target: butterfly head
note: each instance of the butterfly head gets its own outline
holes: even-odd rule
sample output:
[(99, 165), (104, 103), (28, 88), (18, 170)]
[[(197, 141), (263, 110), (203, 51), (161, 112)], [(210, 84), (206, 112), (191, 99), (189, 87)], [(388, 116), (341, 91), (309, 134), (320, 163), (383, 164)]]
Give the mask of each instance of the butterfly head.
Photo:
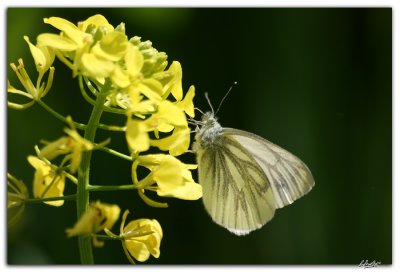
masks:
[[(197, 128), (196, 133), (195, 140), (196, 138), (196, 145), (199, 145), (204, 148), (212, 145), (219, 134), (221, 133), (222, 129), (221, 125), (218, 122), (216, 117), (215, 117), (213, 112), (207, 112), (203, 114), (201, 118), (200, 127)], [(198, 148), (193, 148), (196, 149)]]

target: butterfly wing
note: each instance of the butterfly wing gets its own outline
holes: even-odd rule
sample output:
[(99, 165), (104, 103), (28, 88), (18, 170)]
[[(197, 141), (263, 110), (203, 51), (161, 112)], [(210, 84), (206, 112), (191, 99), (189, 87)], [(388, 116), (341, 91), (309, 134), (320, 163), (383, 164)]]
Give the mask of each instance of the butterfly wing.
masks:
[(246, 150), (248, 151), (257, 162), (267, 176), (272, 189), (275, 200), (276, 208), (280, 208), (292, 203), (297, 199), (306, 194), (311, 190), (315, 183), (312, 174), (306, 165), (298, 158), (289, 152), (255, 134), (240, 130), (229, 128), (223, 128), (223, 134), (233, 138)]
[(251, 231), (259, 228), (273, 218), (275, 210), (275, 202), (272, 189), (268, 181), (268, 178), (251, 153), (247, 151), (243, 145), (232, 135), (222, 133), (214, 138), (213, 143), (207, 147), (199, 148), (196, 152), (198, 165), (199, 181), (203, 188), (203, 202), (207, 211), (215, 222), (237, 235), (243, 235), (247, 234)]

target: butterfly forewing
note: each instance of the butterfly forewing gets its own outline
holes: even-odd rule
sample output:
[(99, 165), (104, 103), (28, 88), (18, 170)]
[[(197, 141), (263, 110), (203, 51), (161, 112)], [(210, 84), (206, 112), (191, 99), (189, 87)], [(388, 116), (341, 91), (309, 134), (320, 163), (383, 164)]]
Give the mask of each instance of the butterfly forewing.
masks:
[(215, 137), (213, 144), (204, 149), (197, 150), (197, 159), (199, 166), (199, 181), (203, 188), (203, 201), (207, 211), (216, 223), (226, 228), (237, 235), (243, 235), (261, 227), (273, 217), (275, 209), (275, 203), (273, 193), (267, 177), (263, 170), (258, 164), (252, 154), (243, 147), (238, 140), (228, 134), (221, 134)]
[(280, 208), (292, 203), (297, 199), (309, 192), (314, 185), (314, 180), (310, 171), (306, 165), (298, 158), (289, 152), (278, 146), (252, 133), (235, 129), (227, 128), (223, 128), (223, 134), (228, 135), (233, 138), (246, 150), (251, 154), (268, 178), (274, 194), (276, 208)]

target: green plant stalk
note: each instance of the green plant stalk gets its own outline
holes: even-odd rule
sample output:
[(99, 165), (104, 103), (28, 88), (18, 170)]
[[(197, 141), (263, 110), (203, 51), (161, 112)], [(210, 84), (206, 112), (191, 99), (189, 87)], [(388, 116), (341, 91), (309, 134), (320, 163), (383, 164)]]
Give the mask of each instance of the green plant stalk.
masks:
[[(89, 184), (90, 166), (90, 162), (92, 154), (92, 151), (87, 151), (82, 154), (82, 157), (79, 174), (78, 173), (77, 202), (77, 217), (78, 219), (87, 211), (89, 203), (89, 189), (88, 191)], [(87, 125), (85, 129), (84, 138), (94, 143), (96, 131), (103, 111), (103, 106), (106, 99), (108, 93), (111, 87), (111, 83), (108, 79), (104, 85), (103, 89), (100, 91), (98, 96)], [(82, 264), (94, 264), (91, 240), (91, 235), (82, 236), (82, 235), (78, 237), (79, 245), (80, 258)]]
[(38, 203), (40, 204), (44, 202), (55, 201), (59, 200), (63, 200), (67, 201), (74, 200), (75, 202), (76, 198), (76, 194), (74, 194), (72, 195), (63, 196), (57, 197), (39, 198), (24, 199), (26, 200), (23, 200), (27, 203)]
[(131, 190), (138, 189), (138, 186), (133, 184), (129, 184), (127, 185), (112, 185), (108, 186), (104, 185), (89, 185), (88, 188), (89, 191), (110, 191), (127, 190)]

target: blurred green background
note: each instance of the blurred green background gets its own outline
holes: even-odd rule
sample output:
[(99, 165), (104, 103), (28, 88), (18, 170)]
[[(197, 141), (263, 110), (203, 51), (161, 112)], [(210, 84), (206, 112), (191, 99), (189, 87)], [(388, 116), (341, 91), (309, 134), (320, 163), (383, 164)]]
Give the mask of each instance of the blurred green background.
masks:
[[(23, 58), (33, 76), (34, 65), (27, 46), (22, 37), (27, 34), (34, 43), (37, 35), (43, 32), (57, 32), (53, 27), (43, 24), (43, 18), (53, 16), (63, 17), (75, 23), (97, 13), (103, 14), (114, 26), (125, 21), (128, 37), (136, 35), (153, 42), (154, 47), (167, 53), (170, 61), (177, 60), (182, 63), (184, 90), (194, 83), (196, 87), (196, 105), (203, 110), (209, 109), (203, 95), (206, 91), (216, 106), (235, 80), (239, 82), (222, 107), (218, 115), (223, 126), (246, 130), (257, 134), (283, 147), (300, 157), (310, 168), (317, 184), (309, 194), (292, 205), (277, 211), (274, 219), (261, 229), (243, 237), (237, 237), (213, 223), (199, 201), (193, 202), (166, 198), (170, 208), (158, 209), (145, 206), (134, 191), (92, 194), (90, 199), (119, 204), (122, 210), (131, 209), (130, 219), (144, 217), (155, 218), (161, 223), (164, 233), (159, 260), (150, 257), (149, 263), (162, 264), (344, 264), (357, 265), (364, 259), (380, 261), (383, 265), (392, 263), (392, 12), (389, 8), (325, 8), (281, 8), (129, 8), (103, 9), (89, 8), (36, 9), (12, 8), (7, 11), (8, 33), (7, 64)], [(79, 264), (77, 238), (66, 238), (65, 229), (72, 226), (76, 219), (75, 204), (68, 202), (61, 209), (37, 204), (28, 206), (18, 224), (8, 231), (7, 258), (9, 264)], [(53, 140), (61, 136), (64, 125), (48, 114), (38, 105), (24, 111), (8, 110), (7, 139), (8, 171), (24, 181), (31, 188), (33, 169), (25, 158), (34, 152), (33, 146), (42, 139)], [(55, 81), (51, 91), (44, 100), (65, 115), (69, 114), (78, 122), (86, 122), (91, 109), (81, 97), (76, 80), (72, 80), (70, 71), (56, 61)], [(92, 184), (130, 184), (130, 164), (98, 151), (93, 157), (91, 177)], [(95, 249), (95, 262), (101, 264), (128, 263), (119, 242), (108, 241), (103, 249)], [(110, 146), (127, 154), (127, 148), (122, 134), (116, 134)], [(7, 65), (8, 77), (13, 85), (20, 86), (11, 69)], [(115, 135), (101, 131), (98, 141)], [(190, 154), (183, 158), (188, 162), (194, 162), (194, 156)], [(74, 186), (68, 184), (66, 194), (74, 192)], [(106, 115), (102, 121), (110, 124), (112, 116)], [(117, 221), (115, 232), (120, 228)]]

